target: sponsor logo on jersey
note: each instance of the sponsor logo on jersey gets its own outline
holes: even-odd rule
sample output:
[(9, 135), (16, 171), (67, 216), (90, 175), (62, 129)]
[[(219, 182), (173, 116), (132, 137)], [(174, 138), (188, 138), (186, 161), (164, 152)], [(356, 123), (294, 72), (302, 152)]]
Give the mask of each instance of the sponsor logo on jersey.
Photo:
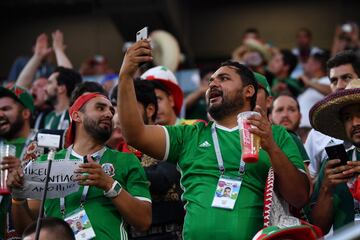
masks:
[(205, 141), (198, 146), (201, 148), (206, 148), (211, 147), (211, 144), (207, 141)]

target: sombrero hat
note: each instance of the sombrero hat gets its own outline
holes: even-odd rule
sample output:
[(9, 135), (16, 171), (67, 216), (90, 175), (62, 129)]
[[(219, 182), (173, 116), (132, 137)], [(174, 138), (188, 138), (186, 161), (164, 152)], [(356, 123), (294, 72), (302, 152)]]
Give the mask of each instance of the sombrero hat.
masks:
[(348, 140), (345, 130), (344, 125), (340, 118), (340, 111), (346, 106), (354, 104), (360, 104), (360, 79), (356, 79), (351, 81), (348, 85), (346, 89), (338, 91), (329, 95), (322, 100), (316, 103), (311, 109), (309, 114), (310, 122), (313, 128), (327, 135), (337, 138), (337, 139)]

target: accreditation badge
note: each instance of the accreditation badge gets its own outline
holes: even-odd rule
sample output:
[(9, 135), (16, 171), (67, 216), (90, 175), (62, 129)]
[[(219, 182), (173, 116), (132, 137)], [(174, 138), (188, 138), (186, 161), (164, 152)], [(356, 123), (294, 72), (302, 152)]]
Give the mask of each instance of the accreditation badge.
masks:
[(241, 187), (242, 179), (238, 178), (239, 179), (230, 178), (225, 176), (221, 176), (219, 179), (214, 196), (212, 204), (212, 207), (228, 209), (233, 209), (237, 199)]
[(355, 199), (354, 200), (354, 216), (355, 214), (354, 218), (355, 217), (354, 219), (357, 224), (359, 224), (360, 222), (360, 201), (359, 201)]
[(88, 240), (96, 238), (94, 237), (96, 236), (90, 221), (84, 209), (82, 208), (78, 208), (73, 212), (66, 217), (65, 220), (73, 230), (75, 237), (76, 240)]

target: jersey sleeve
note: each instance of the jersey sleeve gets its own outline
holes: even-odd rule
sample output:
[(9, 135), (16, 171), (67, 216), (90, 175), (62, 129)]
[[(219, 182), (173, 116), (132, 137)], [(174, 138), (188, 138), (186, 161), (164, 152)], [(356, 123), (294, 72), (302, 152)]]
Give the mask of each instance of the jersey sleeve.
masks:
[(164, 156), (164, 160), (175, 163), (178, 162), (180, 154), (181, 154), (183, 148), (184, 142), (185, 132), (185, 128), (189, 126), (176, 125), (178, 126), (165, 126), (163, 127), (165, 131), (166, 137), (166, 152)]
[(288, 132), (296, 144), (297, 146), (304, 163), (306, 163), (310, 162), (310, 159), (304, 147), (304, 146), (300, 140), (297, 136), (297, 135), (293, 133), (288, 131)]
[[(132, 154), (126, 154), (126, 165), (127, 169), (126, 176), (124, 176), (125, 183), (122, 183), (124, 187), (132, 196), (145, 201), (151, 202), (151, 197), (149, 191), (149, 183), (144, 170), (136, 156)], [(119, 160), (122, 161), (124, 160)]]
[(274, 135), (275, 139), (275, 141), (283, 152), (288, 158), (289, 160), (296, 168), (305, 173), (305, 168), (302, 157), (296, 144), (284, 127), (277, 125), (273, 125), (273, 132), (276, 131), (276, 134)]

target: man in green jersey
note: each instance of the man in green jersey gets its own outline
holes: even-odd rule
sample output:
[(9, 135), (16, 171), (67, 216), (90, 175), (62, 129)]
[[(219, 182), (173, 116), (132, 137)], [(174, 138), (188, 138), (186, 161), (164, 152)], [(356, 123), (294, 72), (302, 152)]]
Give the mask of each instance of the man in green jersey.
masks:
[(63, 67), (57, 67), (52, 75), (50, 75), (46, 89), (47, 99), (54, 106), (54, 110), (46, 115), (45, 120), (45, 129), (51, 129), (64, 130), (69, 126), (70, 118), (68, 111), (70, 100), (71, 94), (75, 88), (77, 84), (81, 83), (82, 79), (79, 73), (71, 69)]
[[(249, 130), (261, 137), (261, 148), (258, 163), (246, 164), (240, 163), (241, 151), (237, 121), (238, 113), (254, 109), (256, 101), (257, 84), (253, 73), (243, 65), (232, 62), (226, 64), (219, 68), (211, 77), (209, 83), (209, 88), (206, 95), (210, 115), (216, 120), (208, 124), (200, 123), (182, 126), (162, 126), (144, 125), (136, 107), (137, 103), (132, 79), (140, 63), (152, 60), (150, 44), (148, 40), (142, 40), (130, 47), (125, 56), (120, 72), (118, 107), (121, 128), (125, 137), (129, 144), (157, 159), (169, 160), (178, 164), (182, 174), (181, 182), (184, 189), (183, 199), (186, 203), (186, 213), (183, 232), (184, 239), (251, 239), (263, 226), (264, 188), (269, 167), (272, 166), (276, 175), (276, 187), (287, 202), (296, 207), (301, 207), (308, 201), (308, 181), (306, 175), (297, 169), (305, 169), (296, 146), (284, 128), (278, 128), (274, 133), (264, 111), (259, 106), (255, 108), (261, 115), (251, 117), (247, 122), (257, 127)], [(231, 201), (235, 202), (231, 210), (212, 206), (219, 188), (223, 187), (223, 183), (219, 179), (222, 172), (237, 185), (232, 190)], [(242, 184), (239, 190), (239, 177), (242, 177)], [(222, 156), (223, 163), (218, 159)]]
[[(33, 136), (30, 125), (31, 123), (31, 119), (34, 108), (33, 98), (28, 91), (20, 87), (14, 85), (14, 86), (10, 88), (0, 87), (0, 144), (10, 144), (16, 146), (16, 158), (7, 158), (2, 161), (1, 166), (2, 169), (7, 169), (10, 171), (18, 166), (19, 162), (17, 158), (22, 160), (25, 154), (25, 145), (27, 145)], [(0, 240), (4, 237), (6, 229), (7, 237), (15, 236), (11, 229), (11, 224), (8, 225), (6, 221), (6, 213), (9, 212), (10, 204), (10, 196), (0, 196)]]
[(297, 64), (297, 59), (295, 55), (291, 51), (286, 49), (281, 49), (283, 50), (276, 51), (268, 66), (269, 70), (275, 77), (272, 82), (272, 92), (276, 97), (281, 93), (290, 93), (296, 97), (302, 92), (304, 87), (298, 79), (294, 79), (290, 77), (291, 73), (295, 68)]
[[(125, 222), (141, 230), (147, 229), (151, 222), (151, 202), (145, 173), (138, 160), (133, 154), (119, 152), (105, 147), (105, 143), (109, 138), (113, 129), (112, 122), (114, 110), (109, 100), (103, 95), (96, 93), (88, 93), (80, 96), (69, 110), (72, 121), (66, 136), (73, 145), (56, 153), (55, 159), (84, 159), (84, 163), (75, 172), (80, 174), (75, 179), (83, 186), (76, 192), (65, 197), (64, 202), (60, 199), (47, 199), (45, 203), (45, 215), (53, 217), (67, 219), (72, 212), (82, 215), (86, 214), (91, 224), (97, 239), (127, 239), (127, 234), (124, 227)], [(13, 199), (13, 206), (12, 211), (16, 229), (20, 234), (36, 217), (35, 210), (39, 208), (40, 200)], [(8, 183), (9, 187), (21, 187), (23, 172), (19, 169), (9, 175)], [(37, 161), (46, 161), (47, 156), (43, 155)]]

